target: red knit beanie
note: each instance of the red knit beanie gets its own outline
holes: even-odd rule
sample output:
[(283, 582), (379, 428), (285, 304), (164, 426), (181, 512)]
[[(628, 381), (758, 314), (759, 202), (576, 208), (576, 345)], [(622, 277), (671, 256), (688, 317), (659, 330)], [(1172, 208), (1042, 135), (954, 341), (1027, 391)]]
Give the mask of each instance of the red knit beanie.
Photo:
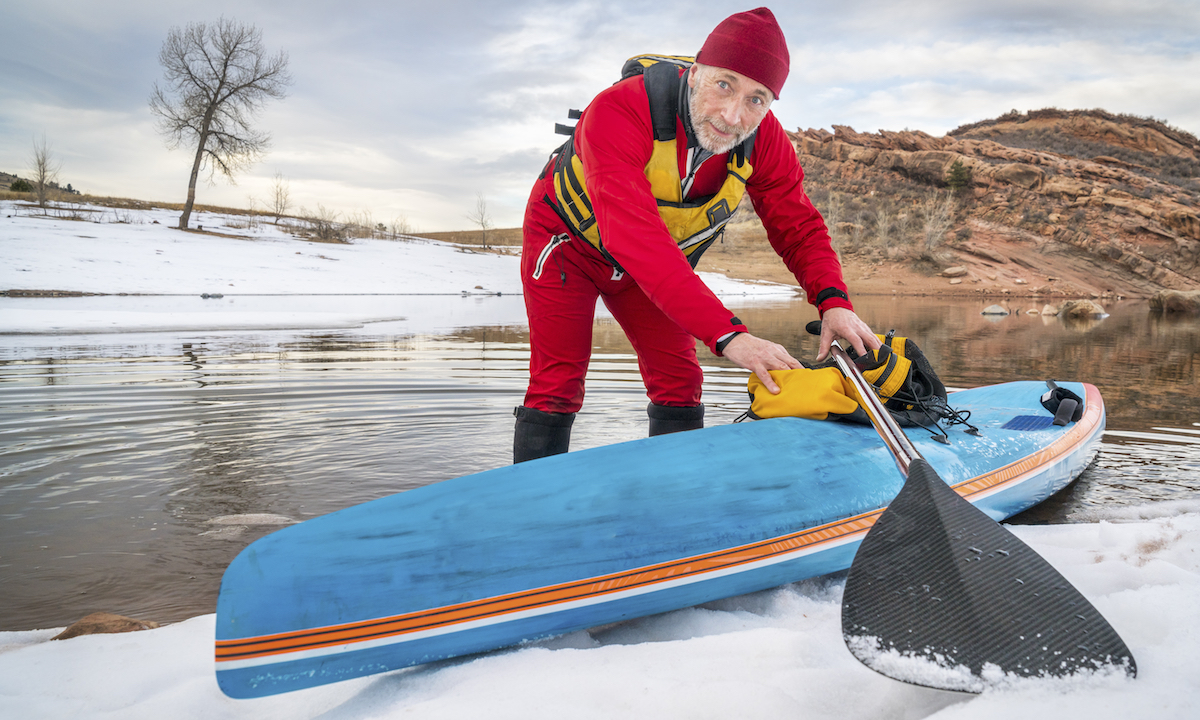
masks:
[(695, 61), (707, 65), (729, 69), (751, 78), (769, 88), (777, 99), (789, 71), (790, 59), (785, 38), (772, 12), (764, 7), (733, 15), (721, 22), (708, 36)]

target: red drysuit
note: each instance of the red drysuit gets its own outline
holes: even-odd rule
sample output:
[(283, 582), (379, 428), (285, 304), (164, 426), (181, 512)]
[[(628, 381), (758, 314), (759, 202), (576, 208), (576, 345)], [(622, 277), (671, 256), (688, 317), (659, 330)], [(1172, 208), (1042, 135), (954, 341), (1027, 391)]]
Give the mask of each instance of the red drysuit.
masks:
[[(695, 273), (662, 222), (644, 169), (655, 147), (649, 105), (641, 75), (620, 82), (600, 93), (582, 115), (573, 137), (605, 248), (626, 272), (621, 275), (589, 242), (571, 235), (549, 202), (554, 199), (553, 172), (548, 171), (534, 185), (526, 210), (523, 231), (522, 277), (531, 337), (530, 383), (523, 405), (543, 412), (572, 413), (582, 406), (586, 370), (591, 353), (591, 333), (596, 297), (601, 297), (633, 343), (650, 400), (657, 405), (694, 406), (700, 402), (702, 374), (696, 358), (693, 338), (700, 338), (715, 354), (717, 341), (732, 331), (748, 331)], [(794, 149), (775, 116), (769, 113), (759, 126), (750, 161), (753, 170), (746, 189), (775, 249), (813, 301), (823, 289), (847, 290), (823, 220), (802, 189), (803, 174)], [(688, 198), (712, 195), (726, 178), (726, 156), (713, 156), (698, 168)], [(677, 141), (681, 178), (687, 177), (687, 132), (679, 119)], [(829, 297), (817, 308), (853, 307), (845, 297)]]

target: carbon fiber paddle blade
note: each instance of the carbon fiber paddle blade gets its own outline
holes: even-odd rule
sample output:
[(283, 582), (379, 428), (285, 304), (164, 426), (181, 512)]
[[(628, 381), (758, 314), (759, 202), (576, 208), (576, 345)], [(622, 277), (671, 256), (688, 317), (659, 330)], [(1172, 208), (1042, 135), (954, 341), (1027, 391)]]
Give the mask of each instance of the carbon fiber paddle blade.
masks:
[(851, 652), (868, 667), (895, 679), (938, 689), (978, 692), (1020, 678), (1065, 676), (1089, 672), (1137, 674), (1134, 658), (1115, 630), (1069, 582), (1033, 550), (946, 485), (924, 458), (912, 462), (905, 486), (864, 539), (849, 571), (842, 607), (842, 633)]

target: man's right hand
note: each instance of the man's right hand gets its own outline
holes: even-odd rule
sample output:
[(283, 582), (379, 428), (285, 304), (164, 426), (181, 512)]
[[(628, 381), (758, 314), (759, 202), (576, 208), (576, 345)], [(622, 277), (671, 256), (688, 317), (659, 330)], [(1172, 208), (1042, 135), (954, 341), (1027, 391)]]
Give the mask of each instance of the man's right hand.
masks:
[(787, 350), (780, 344), (754, 336), (748, 333), (740, 333), (731, 339), (723, 351), (723, 355), (736, 365), (754, 373), (772, 394), (778, 394), (780, 389), (770, 376), (769, 370), (797, 369), (802, 367), (801, 363), (789, 354)]

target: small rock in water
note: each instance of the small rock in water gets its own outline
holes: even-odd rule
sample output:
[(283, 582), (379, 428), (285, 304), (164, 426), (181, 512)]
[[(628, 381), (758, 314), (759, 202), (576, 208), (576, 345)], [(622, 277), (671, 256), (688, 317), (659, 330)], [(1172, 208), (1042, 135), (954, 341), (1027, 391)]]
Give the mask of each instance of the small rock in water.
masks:
[(209, 524), (218, 525), (287, 525), (296, 523), (296, 520), (282, 515), (265, 513), (247, 513), (221, 516), (205, 521)]
[(980, 314), (987, 315), (1010, 315), (1009, 311), (1000, 305), (991, 305), (984, 309)]
[(1156, 312), (1171, 313), (1178, 313), (1190, 315), (1200, 315), (1200, 291), (1189, 291), (1167, 290), (1159, 293), (1150, 300), (1150, 308)]
[(206, 525), (217, 526), (212, 529), (201, 532), (200, 536), (222, 539), (235, 539), (247, 532), (250, 527), (279, 526), (294, 524), (296, 520), (282, 515), (263, 513), (247, 513), (221, 516), (207, 520)]
[(130, 632), (151, 629), (159, 627), (158, 623), (151, 621), (143, 621), (111, 613), (97, 612), (88, 615), (68, 627), (51, 640), (63, 640), (83, 635)]
[(235, 525), (231, 526), (221, 526), (217, 528), (199, 533), (200, 536), (204, 537), (224, 539), (234, 539), (241, 536), (247, 532), (249, 526), (241, 525)]
[(1064, 317), (1073, 318), (1104, 316), (1106, 315), (1104, 308), (1090, 300), (1068, 300), (1059, 307), (1059, 315)]

